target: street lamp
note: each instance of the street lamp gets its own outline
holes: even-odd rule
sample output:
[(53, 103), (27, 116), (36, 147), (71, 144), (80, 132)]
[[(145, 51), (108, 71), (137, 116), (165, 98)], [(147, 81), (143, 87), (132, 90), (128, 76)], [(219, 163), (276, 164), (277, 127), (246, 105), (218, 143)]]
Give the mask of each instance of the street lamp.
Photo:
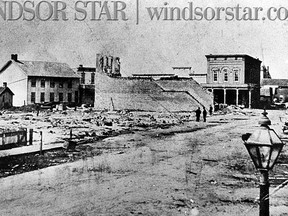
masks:
[(284, 145), (284, 144), (280, 139), (274, 130), (269, 128), (269, 125), (271, 125), (271, 122), (267, 116), (268, 113), (264, 109), (263, 115), (259, 122), (260, 126), (259, 130), (257, 130), (251, 134), (249, 133), (242, 135), (242, 139), (256, 168), (260, 171), (261, 175), (260, 180), (260, 206), (259, 216), (269, 216), (269, 184), (268, 171), (272, 169)]

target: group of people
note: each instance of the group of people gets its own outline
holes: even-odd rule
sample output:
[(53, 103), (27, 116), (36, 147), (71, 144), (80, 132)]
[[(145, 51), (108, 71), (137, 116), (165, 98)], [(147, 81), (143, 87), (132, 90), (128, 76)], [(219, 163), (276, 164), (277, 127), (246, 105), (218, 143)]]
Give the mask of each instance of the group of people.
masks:
[[(198, 122), (200, 121), (201, 111), (200, 107), (197, 107), (199, 108), (195, 111), (196, 113), (196, 121)], [(202, 110), (203, 117), (203, 121), (206, 122), (207, 112), (205, 107), (203, 105), (203, 112)], [(209, 111), (210, 117), (213, 113), (213, 108), (210, 104)]]

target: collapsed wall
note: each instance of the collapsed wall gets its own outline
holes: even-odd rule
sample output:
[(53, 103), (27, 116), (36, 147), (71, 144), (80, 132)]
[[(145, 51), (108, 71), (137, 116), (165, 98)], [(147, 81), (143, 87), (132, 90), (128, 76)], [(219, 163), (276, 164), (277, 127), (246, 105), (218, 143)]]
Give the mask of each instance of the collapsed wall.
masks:
[(121, 110), (125, 109), (132, 110), (155, 111), (163, 112), (166, 111), (172, 112), (185, 111), (193, 111), (199, 106), (199, 102), (192, 97), (189, 92), (183, 91), (166, 91), (159, 85), (154, 81), (150, 79), (117, 78), (113, 78), (108, 76), (104, 73), (101, 72), (97, 73), (96, 71), (95, 78), (95, 100), (94, 107), (97, 109), (111, 109), (113, 105), (114, 110)]
[(193, 98), (198, 102), (200, 106), (204, 106), (208, 109), (211, 104), (213, 106), (213, 94), (202, 88), (202, 87), (199, 83), (192, 79), (181, 79), (173, 80), (169, 79), (171, 80), (159, 80), (155, 81), (158, 85), (166, 91), (179, 91), (188, 92), (192, 98)]

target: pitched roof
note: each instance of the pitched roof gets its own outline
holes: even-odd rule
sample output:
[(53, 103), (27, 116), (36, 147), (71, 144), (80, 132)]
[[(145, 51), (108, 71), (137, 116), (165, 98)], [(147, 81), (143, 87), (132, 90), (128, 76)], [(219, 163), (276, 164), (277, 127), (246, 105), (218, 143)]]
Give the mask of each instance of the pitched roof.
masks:
[(288, 86), (288, 79), (262, 79), (261, 84), (261, 86), (268, 85), (283, 86)]
[(68, 64), (64, 63), (53, 62), (39, 61), (24, 61), (20, 60), (14, 61), (15, 60), (11, 60), (6, 63), (6, 64), (0, 71), (1, 72), (3, 71), (13, 63), (14, 64), (21, 68), (24, 73), (28, 76), (52, 77), (71, 78), (80, 78), (69, 66)]
[(0, 95), (6, 91), (10, 91), (14, 96), (14, 93), (9, 89), (11, 88), (5, 87), (0, 87)]

